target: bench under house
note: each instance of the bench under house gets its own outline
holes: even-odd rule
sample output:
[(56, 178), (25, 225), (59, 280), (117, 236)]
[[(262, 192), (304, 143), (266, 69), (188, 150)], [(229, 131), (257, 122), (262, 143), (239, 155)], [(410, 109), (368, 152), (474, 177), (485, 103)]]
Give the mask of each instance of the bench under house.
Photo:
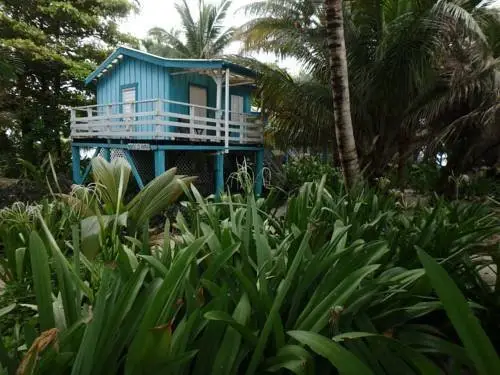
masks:
[(137, 184), (141, 188), (150, 180), (167, 169), (176, 166), (180, 174), (198, 176), (197, 185), (202, 192), (220, 194), (230, 175), (244, 159), (253, 167), (256, 195), (262, 194), (263, 175), (263, 122), (260, 113), (251, 111), (251, 101), (254, 88), (254, 72), (243, 66), (221, 59), (176, 59), (164, 58), (129, 48), (119, 47), (93, 72), (88, 76), (85, 83), (95, 85), (97, 104), (71, 109), (71, 128), (73, 179), (75, 183), (83, 184), (89, 173), (89, 168), (82, 170), (80, 164), (83, 150), (88, 150), (107, 159), (122, 157), (128, 161)]

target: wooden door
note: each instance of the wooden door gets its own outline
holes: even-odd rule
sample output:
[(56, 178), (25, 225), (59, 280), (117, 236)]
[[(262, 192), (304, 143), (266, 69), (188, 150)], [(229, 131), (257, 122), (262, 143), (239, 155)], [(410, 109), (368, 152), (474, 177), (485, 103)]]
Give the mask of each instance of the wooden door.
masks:
[[(207, 107), (207, 89), (202, 87), (191, 85), (189, 89), (189, 103), (195, 105), (200, 106)], [(194, 107), (190, 107), (190, 116), (200, 117), (207, 118), (207, 108)], [(191, 126), (190, 130), (190, 134), (201, 135), (206, 135), (206, 129), (197, 129)], [(201, 120), (195, 120), (191, 120), (191, 125), (206, 125), (208, 122)], [(192, 137), (195, 138), (200, 138), (196, 137)]]
[[(244, 122), (245, 118), (244, 113), (243, 115), (244, 109), (244, 100), (243, 96), (235, 95), (231, 95), (231, 121)], [(244, 126), (240, 124), (240, 125), (233, 126), (240, 131), (235, 134), (239, 134), (240, 142), (244, 142), (245, 136), (245, 130), (246, 130)]]

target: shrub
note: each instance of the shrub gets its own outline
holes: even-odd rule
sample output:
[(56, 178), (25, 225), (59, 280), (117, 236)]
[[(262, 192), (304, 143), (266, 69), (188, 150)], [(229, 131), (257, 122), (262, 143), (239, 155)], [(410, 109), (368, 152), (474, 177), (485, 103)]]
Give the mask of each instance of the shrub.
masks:
[(340, 186), (342, 178), (338, 170), (329, 164), (322, 162), (319, 158), (311, 156), (303, 156), (289, 160), (284, 166), (286, 179), (286, 183), (285, 190), (290, 191), (296, 190), (306, 182), (320, 181), (323, 176), (326, 176), (326, 186), (331, 190), (337, 190)]
[[(116, 253), (104, 262), (89, 259), (80, 251), (82, 242), (77, 230), (62, 246), (54, 237), (42, 217), (29, 235), (28, 248), (38, 311), (37, 335), (29, 324), (23, 327), (26, 348), (22, 362), (17, 363), (15, 354), (0, 350), (0, 361), (11, 371), (19, 366), (21, 373), (130, 374), (158, 373), (189, 374), (250, 374), (282, 371), (303, 374), (329, 373), (378, 374), (439, 374), (451, 363), (457, 371), (468, 369), (483, 374), (498, 370), (498, 359), (492, 352), (491, 345), (477, 323), (471, 323), (472, 314), (464, 299), (456, 313), (444, 290), (460, 296), (453, 284), (432, 258), (398, 236), (408, 235), (427, 252), (447, 250), (438, 248), (432, 233), (449, 236), (440, 245), (453, 245), (443, 257), (461, 259), (461, 255), (475, 246), (493, 228), (483, 228), (485, 222), (463, 231), (447, 221), (452, 215), (475, 217), (476, 211), (439, 209), (420, 211), (419, 207), (409, 212), (392, 197), (379, 197), (375, 192), (365, 190), (355, 196), (343, 197), (327, 190), (324, 177), (319, 183), (306, 183), (289, 199), (285, 216), (275, 216), (265, 198), (255, 199), (251, 190), (236, 197), (228, 195), (220, 202), (203, 199), (194, 187), (187, 191), (189, 222), (180, 211), (172, 225), (167, 221), (163, 235), (151, 237), (143, 232), (120, 235), (115, 231), (107, 237)], [(444, 308), (468, 349), (476, 345), (482, 350), (466, 351), (424, 318)], [(122, 221), (118, 209), (110, 219), (110, 228), (116, 228)], [(64, 256), (66, 244), (74, 250), (70, 259)], [(442, 299), (436, 298), (431, 285)], [(442, 261), (444, 252), (436, 256)], [(440, 232), (436, 225), (446, 227)]]

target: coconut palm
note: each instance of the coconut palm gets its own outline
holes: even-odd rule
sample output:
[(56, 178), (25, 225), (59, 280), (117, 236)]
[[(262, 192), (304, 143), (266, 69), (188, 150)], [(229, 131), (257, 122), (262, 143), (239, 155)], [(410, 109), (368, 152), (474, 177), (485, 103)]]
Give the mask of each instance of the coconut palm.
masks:
[(192, 14), (186, 1), (186, 0), (176, 4), (175, 7), (182, 21), (182, 30), (172, 30), (168, 31), (160, 27), (156, 27), (149, 30), (148, 36), (143, 42), (148, 52), (165, 57), (184, 58), (210, 58), (216, 56), (221, 55), (232, 39), (234, 31), (233, 28), (224, 28), (223, 24), (227, 14), (228, 9), (231, 5), (231, 0), (222, 0), (219, 5), (206, 4), (204, 0), (199, 0), (198, 7), (199, 13), (197, 18)]
[(353, 133), (350, 109), (349, 88), (347, 61), (344, 34), (342, 0), (325, 0), (325, 19), (327, 38), (327, 42), (330, 55), (330, 77), (332, 90), (336, 137), (341, 165), (346, 186), (351, 188), (359, 177), (359, 169), (357, 153), (355, 141)]
[[(394, 0), (378, 1), (355, 0), (344, 5), (344, 24), (347, 52), (352, 119), (357, 148), (362, 168), (378, 175), (391, 160), (403, 166), (411, 152), (424, 145), (432, 146), (445, 143), (452, 152), (459, 154), (456, 147), (463, 139), (478, 156), (485, 149), (484, 132), (476, 131), (493, 125), (497, 111), (499, 87), (494, 78), (498, 73), (499, 11), (479, 1), (452, 1), (424, 2), (409, 0), (403, 2)], [(239, 34), (246, 49), (276, 53), (280, 56), (295, 57), (305, 72), (300, 78), (291, 77), (285, 72), (257, 65), (265, 73), (262, 77), (263, 105), (270, 113), (271, 125), (285, 145), (333, 145), (332, 128), (333, 114), (326, 29), (324, 8), (313, 0), (270, 0), (253, 3), (245, 9), (256, 17), (240, 29)], [(488, 136), (488, 144), (500, 140), (499, 136)], [(479, 147), (471, 147), (471, 142)]]

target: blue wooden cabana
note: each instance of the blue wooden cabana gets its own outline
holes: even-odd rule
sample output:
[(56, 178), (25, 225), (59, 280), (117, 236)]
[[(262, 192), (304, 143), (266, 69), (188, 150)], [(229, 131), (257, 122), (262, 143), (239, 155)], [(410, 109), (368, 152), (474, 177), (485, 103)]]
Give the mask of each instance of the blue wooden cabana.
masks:
[(263, 122), (259, 113), (252, 112), (251, 105), (255, 74), (250, 69), (223, 59), (169, 59), (126, 47), (119, 47), (87, 78), (85, 83), (96, 85), (96, 105), (71, 108), (71, 130), (74, 183), (83, 183), (89, 171), (81, 172), (80, 166), (81, 148), (92, 149), (106, 158), (123, 157), (130, 163), (134, 177), (141, 188), (149, 179), (162, 173), (173, 164), (182, 162), (189, 174), (200, 175), (194, 166), (197, 159), (193, 156), (192, 161), (186, 156), (195, 153), (212, 160), (208, 163), (214, 170), (206, 175), (213, 178), (212, 185), (216, 194), (221, 194), (228, 172), (225, 161), (235, 165), (234, 155), (253, 159), (257, 194), (262, 194), (263, 144)]

